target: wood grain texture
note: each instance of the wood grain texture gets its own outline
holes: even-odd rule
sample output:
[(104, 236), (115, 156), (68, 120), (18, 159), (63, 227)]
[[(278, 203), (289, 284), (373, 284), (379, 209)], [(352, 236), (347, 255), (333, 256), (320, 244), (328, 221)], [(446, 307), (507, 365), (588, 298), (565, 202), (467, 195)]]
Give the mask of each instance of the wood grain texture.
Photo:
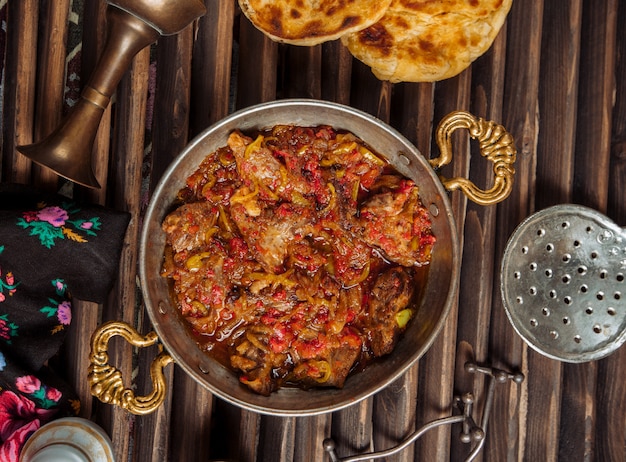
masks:
[(576, 164), (574, 175), (575, 190), (572, 198), (576, 201), (605, 213), (607, 205), (611, 131), (612, 102), (614, 97), (615, 83), (614, 67), (615, 63), (616, 22), (618, 2), (614, 0), (606, 0), (599, 2), (583, 2), (583, 26), (581, 40), (581, 62), (588, 70), (579, 77), (579, 87), (577, 119)]
[[(626, 38), (623, 31), (626, 26), (626, 5), (622, 2), (608, 2), (606, 13), (612, 16), (608, 19), (611, 25), (605, 30), (609, 40), (608, 46), (612, 46), (612, 27), (615, 27), (615, 50), (613, 58), (605, 57), (610, 65), (614, 65), (612, 91), (612, 110), (607, 108), (611, 117), (610, 132), (601, 132), (609, 144), (607, 151), (602, 155), (608, 156), (609, 173), (606, 187), (607, 201), (606, 214), (622, 227), (626, 225), (626, 205), (624, 201), (626, 194), (626, 120), (626, 83), (623, 77), (626, 73)], [(615, 377), (624, 377), (623, 365), (626, 364), (626, 350), (622, 347), (612, 355), (597, 362), (595, 395), (584, 394), (595, 412), (594, 419), (587, 419), (585, 437), (588, 452), (597, 460), (626, 460), (626, 447), (623, 443), (626, 439), (626, 390)], [(603, 187), (604, 175), (600, 173), (601, 181), (597, 177), (590, 180), (598, 187)], [(602, 72), (609, 72), (611, 68), (605, 67)], [(604, 78), (605, 85), (609, 84), (608, 78)], [(587, 132), (582, 136), (593, 136)], [(604, 99), (604, 105), (609, 103)], [(581, 67), (581, 76), (584, 71)]]
[(247, 20), (243, 15), (239, 15), (239, 34), (238, 38), (239, 48), (237, 66), (237, 79), (236, 107), (241, 108), (276, 99), (278, 45), (266, 37)]
[(1, 177), (2, 181), (28, 184), (31, 180), (32, 161), (16, 151), (16, 146), (32, 144), (34, 132), (35, 88), (37, 65), (37, 55), (32, 45), (38, 41), (38, 30), (39, 4), (38, 0), (26, 0), (16, 4), (7, 11), (7, 46), (5, 52), (5, 82), (3, 90), (2, 123), (2, 162)]
[[(381, 451), (397, 446), (410, 436), (416, 429), (416, 419), (418, 376), (418, 366), (413, 366), (405, 374), (373, 397), (373, 413), (376, 417), (373, 421), (373, 446), (376, 451)], [(386, 459), (390, 462), (408, 462), (414, 460), (414, 447), (410, 446), (405, 450)], [(404, 416), (399, 420), (398, 416)]]
[[(456, 357), (455, 349), (460, 303), (457, 292), (457, 299), (452, 305), (445, 324), (435, 342), (438, 346), (429, 350), (419, 363), (420, 382), (418, 392), (418, 401), (424, 404), (417, 409), (418, 422), (420, 426), (433, 420), (449, 416), (453, 410), (454, 394), (453, 394)], [(471, 70), (466, 70), (458, 76), (436, 84), (434, 98), (435, 103), (434, 120), (437, 126), (447, 114), (455, 110), (469, 110), (470, 101), (468, 89), (471, 81)], [(426, 434), (416, 445), (417, 459), (428, 460), (435, 458), (450, 459), (452, 427), (441, 427)], [(468, 177), (470, 154), (468, 132), (456, 131), (453, 136), (452, 144), (453, 158), (451, 163), (441, 169), (441, 175), (447, 178)], [(459, 238), (459, 253), (463, 253), (463, 228), (467, 198), (458, 191), (451, 193), (451, 212), (454, 218)], [(434, 380), (424, 380), (424, 377), (438, 377)]]
[(282, 63), (279, 69), (277, 98), (306, 98), (321, 99), (321, 77), (322, 55), (322, 47), (318, 45), (313, 47), (296, 47), (281, 45), (279, 49), (280, 58), (278, 63)]
[(324, 415), (296, 418), (296, 425), (294, 443), (294, 461), (323, 460), (326, 456), (322, 443), (324, 439), (330, 436), (331, 428), (331, 416), (327, 414)]
[[(487, 382), (485, 376), (468, 374), (463, 367), (468, 360), (526, 374), (522, 386), (509, 383), (497, 386), (484, 449), (477, 461), (626, 460), (626, 386), (626, 348), (596, 363), (571, 365), (545, 358), (528, 347), (511, 327), (501, 304), (499, 270), (506, 242), (517, 225), (535, 210), (572, 200), (599, 209), (619, 224), (626, 225), (626, 34), (626, 4), (617, 0), (515, 1), (506, 23), (490, 50), (459, 76), (437, 83), (392, 84), (379, 81), (337, 41), (310, 48), (280, 45), (268, 39), (244, 18), (233, 0), (204, 1), (209, 13), (178, 35), (160, 39), (156, 45), (141, 52), (121, 82), (111, 108), (104, 115), (93, 153), (95, 173), (105, 188), (97, 192), (74, 186), (75, 196), (131, 213), (116, 286), (103, 306), (78, 301), (68, 339), (59, 358), (83, 402), (82, 414), (98, 422), (113, 437), (117, 459), (134, 461), (224, 460), (246, 462), (326, 462), (321, 441), (330, 436), (335, 440), (340, 457), (388, 448), (431, 419), (451, 415), (455, 396), (473, 390), (477, 400), (476, 416), (482, 409)], [(427, 159), (439, 155), (433, 136), (437, 124), (450, 110), (464, 109), (502, 124), (514, 137), (518, 151), (513, 192), (504, 203), (486, 208), (471, 203), (459, 192), (450, 193), (462, 257), (459, 291), (447, 322), (427, 354), (399, 380), (371, 398), (331, 414), (304, 418), (267, 416), (243, 410), (214, 397), (173, 364), (165, 368), (169, 388), (164, 405), (152, 415), (138, 417), (91, 399), (85, 377), (88, 340), (95, 325), (105, 319), (126, 320), (146, 333), (152, 329), (136, 283), (138, 239), (144, 206), (161, 174), (192, 137), (237, 108), (288, 97), (320, 98), (353, 106), (389, 123), (413, 142)], [(54, 186), (58, 180), (34, 175), (29, 160), (15, 152), (15, 144), (28, 144), (58, 123), (63, 76), (61, 71), (69, 1), (25, 0), (9, 3), (2, 101), (2, 180)], [(389, 460), (407, 462), (415, 460), (462, 461), (470, 448), (459, 440), (459, 425), (427, 432), (414, 446)], [(106, 36), (106, 0), (85, 1), (81, 81), (86, 82), (94, 68)], [(489, 185), (494, 172), (465, 133), (454, 137), (455, 159), (441, 173), (445, 176), (469, 176), (478, 186)], [(150, 386), (146, 370), (155, 348), (137, 352), (121, 342), (112, 342), (112, 359), (128, 378), (135, 376), (138, 392)], [(149, 93), (150, 78), (156, 75), (156, 92)]]
[(367, 399), (361, 402), (334, 413), (332, 422), (331, 435), (337, 446), (337, 455), (340, 457), (346, 457), (351, 455), (370, 452), (373, 450), (372, 427), (373, 400)]
[[(91, 2), (85, 2), (83, 14), (84, 19), (82, 40), (83, 48), (81, 55), (81, 72), (83, 76), (81, 82), (82, 86), (87, 83), (96, 68), (100, 54), (105, 46), (107, 35), (106, 18), (107, 4), (105, 0), (96, 0)], [(108, 176), (111, 135), (112, 128), (111, 123), (112, 107), (110, 104), (103, 113), (92, 151), (92, 167), (99, 184), (105, 186), (99, 190), (93, 190), (81, 187), (75, 187), (76, 196), (100, 204), (106, 204), (106, 185)]]
[[(465, 393), (472, 392), (475, 398), (475, 418), (479, 419), (483, 414), (485, 402), (484, 398), (487, 384), (485, 376), (468, 374), (464, 367), (467, 362), (474, 362), (483, 365), (489, 365), (489, 333), (494, 286), (498, 284), (497, 278), (484, 276), (497, 274), (498, 264), (495, 260), (496, 206), (480, 206), (469, 201), (465, 218), (463, 256), (463, 271), (459, 288), (459, 298), (462, 302), (459, 308), (455, 376), (454, 388), (456, 396), (461, 396)], [(488, 120), (497, 121), (502, 120), (502, 97), (504, 93), (506, 44), (506, 26), (498, 36), (489, 51), (472, 65), (471, 92), (473, 96), (469, 111)], [(469, 177), (482, 188), (486, 188), (494, 182), (493, 166), (479, 154), (475, 142), (471, 142), (470, 149), (471, 155), (469, 169)], [(460, 438), (452, 438), (451, 460), (461, 460), (468, 452), (467, 443), (460, 442)], [(487, 436), (491, 439), (492, 435), (488, 430)], [(497, 421), (490, 425), (499, 425)]]
[[(537, 137), (539, 117), (538, 97), (541, 39), (543, 20), (543, 0), (530, 2), (514, 2), (507, 23), (507, 35), (505, 81), (502, 111), (502, 123), (514, 137), (517, 149), (515, 186), (507, 200), (498, 205), (495, 240), (495, 254), (497, 261), (501, 260), (508, 237), (523, 218), (534, 211)], [(530, 384), (534, 379), (541, 383), (543, 378), (540, 372), (528, 370), (526, 346), (513, 330), (504, 312), (498, 284), (494, 288), (490, 335), (489, 357), (494, 366), (504, 369), (521, 371), (527, 378), (521, 387), (510, 386), (507, 390), (499, 390), (499, 399), (494, 401), (494, 421), (499, 422), (491, 426), (485, 450), (489, 454), (497, 454), (500, 461), (535, 460), (547, 460), (533, 443), (535, 437), (546, 442), (545, 435), (531, 432), (526, 418), (530, 408), (549, 409), (545, 402), (546, 395), (541, 392), (529, 402)], [(550, 386), (554, 389), (554, 383), (550, 381)]]
[(206, 0), (207, 14), (198, 20), (196, 38), (193, 48), (191, 75), (191, 92), (194, 96), (190, 104), (190, 137), (193, 137), (213, 123), (226, 116), (230, 111), (233, 44), (233, 27), (235, 19), (235, 3), (230, 0), (207, 1)]
[[(152, 191), (158, 182), (169, 164), (182, 150), (187, 143), (189, 135), (191, 60), (193, 45), (193, 27), (190, 25), (177, 35), (161, 37), (156, 48), (156, 63), (164, 62), (168, 65), (157, 66), (153, 127), (152, 147), (153, 157), (151, 164), (152, 168), (150, 176)], [(162, 114), (168, 114), (167, 118), (159, 116)]]
[[(42, 52), (37, 54), (38, 59), (37, 68), (38, 73), (37, 77), (34, 136), (35, 141), (41, 140), (51, 133), (61, 120), (62, 115), (65, 81), (65, 54), (67, 42), (67, 24), (70, 4), (69, 0), (42, 2), (39, 23), (39, 44), (43, 48)], [(33, 164), (35, 182), (40, 188), (55, 191), (59, 182), (58, 176), (46, 168), (41, 167), (37, 164)]]
[(322, 93), (321, 97), (326, 100), (334, 101), (338, 103), (348, 105), (350, 101), (351, 81), (351, 74), (353, 59), (349, 51), (338, 41), (333, 41), (322, 44), (322, 66), (321, 70), (322, 88)]
[(294, 459), (295, 448), (293, 435), (295, 430), (296, 417), (289, 417), (264, 416), (261, 418), (260, 435), (260, 442), (256, 459), (260, 462), (289, 461)]
[(86, 371), (89, 366), (90, 338), (89, 332), (93, 332), (100, 321), (101, 306), (95, 303), (75, 300), (73, 304), (73, 311), (71, 329), (67, 336), (67, 340), (59, 354), (59, 361), (75, 366), (71, 368), (66, 368), (66, 378), (76, 392), (81, 404), (80, 416), (86, 418), (92, 418), (94, 414), (93, 403), (89, 384), (86, 378)]
[(581, 39), (582, 1), (573, 1), (563, 5), (557, 5), (552, 2), (546, 2), (544, 10), (544, 24), (541, 48), (539, 99), (539, 111), (541, 119), (541, 128), (538, 134), (538, 152), (536, 209), (541, 209), (561, 202), (571, 202), (574, 164), (573, 160), (576, 137), (576, 130)]

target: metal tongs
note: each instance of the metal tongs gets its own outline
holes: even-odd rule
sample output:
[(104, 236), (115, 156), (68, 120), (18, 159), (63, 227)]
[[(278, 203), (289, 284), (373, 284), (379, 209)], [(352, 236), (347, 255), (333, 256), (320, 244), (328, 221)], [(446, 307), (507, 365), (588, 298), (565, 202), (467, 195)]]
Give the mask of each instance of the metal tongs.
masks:
[(442, 418), (429, 422), (417, 430), (398, 445), (386, 450), (339, 458), (335, 452), (336, 444), (332, 438), (325, 439), (323, 443), (324, 449), (328, 454), (331, 462), (354, 462), (384, 458), (398, 453), (416, 441), (429, 430), (445, 425), (450, 425), (458, 423), (462, 424), (460, 439), (462, 443), (475, 443), (465, 461), (469, 462), (475, 459), (483, 447), (495, 392), (495, 385), (505, 383), (511, 380), (519, 385), (524, 381), (524, 375), (518, 372), (513, 373), (491, 367), (481, 366), (468, 361), (465, 365), (465, 371), (471, 373), (482, 373), (488, 376), (489, 382), (486, 399), (479, 426), (473, 416), (473, 411), (475, 400), (473, 393), (469, 392), (460, 397), (455, 397), (455, 406), (462, 414)]

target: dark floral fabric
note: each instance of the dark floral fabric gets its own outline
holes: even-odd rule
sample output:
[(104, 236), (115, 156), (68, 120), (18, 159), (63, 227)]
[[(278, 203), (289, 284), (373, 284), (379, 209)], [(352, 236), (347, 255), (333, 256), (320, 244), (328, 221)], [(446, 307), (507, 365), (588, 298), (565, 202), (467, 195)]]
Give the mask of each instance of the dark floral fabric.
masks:
[(81, 406), (74, 393), (46, 364), (58, 352), (72, 319), (72, 298), (102, 303), (114, 284), (129, 215), (98, 206), (78, 204), (62, 196), (42, 194), (26, 187), (0, 184), (0, 461), (17, 461), (21, 447), (30, 435), (42, 425), (55, 418), (78, 414)]

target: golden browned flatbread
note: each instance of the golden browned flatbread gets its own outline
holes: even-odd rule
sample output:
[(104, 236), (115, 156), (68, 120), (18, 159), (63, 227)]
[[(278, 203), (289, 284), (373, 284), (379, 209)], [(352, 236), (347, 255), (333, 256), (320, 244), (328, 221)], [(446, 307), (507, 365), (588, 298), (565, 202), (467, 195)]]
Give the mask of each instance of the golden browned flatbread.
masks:
[(345, 34), (356, 32), (373, 24), (381, 18), (391, 3), (391, 0), (239, 0), (239, 4), (246, 17), (260, 30), (275, 41), (296, 45), (309, 46), (336, 39)]
[(429, 82), (441, 80), (457, 75), (465, 69), (476, 59), (488, 50), (503, 25), (513, 0), (392, 0), (390, 7), (380, 21), (365, 29), (342, 36), (342, 42), (355, 57), (371, 67), (374, 74), (381, 80), (416, 82)]

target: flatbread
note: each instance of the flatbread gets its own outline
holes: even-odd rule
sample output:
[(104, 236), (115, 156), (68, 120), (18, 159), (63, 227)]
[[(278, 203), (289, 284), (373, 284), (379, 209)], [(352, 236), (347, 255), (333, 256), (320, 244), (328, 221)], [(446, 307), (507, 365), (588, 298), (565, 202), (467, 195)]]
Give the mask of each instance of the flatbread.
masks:
[(296, 45), (311, 46), (328, 41), (337, 39), (343, 35), (361, 30), (377, 22), (384, 14), (392, 0), (239, 0), (239, 4), (244, 15), (261, 31), (275, 41)]
[(361, 31), (343, 36), (341, 40), (354, 56), (372, 68), (372, 72), (381, 80), (415, 82), (429, 82), (441, 80), (457, 75), (488, 50), (504, 23), (513, 0), (392, 0), (390, 7), (380, 21)]

